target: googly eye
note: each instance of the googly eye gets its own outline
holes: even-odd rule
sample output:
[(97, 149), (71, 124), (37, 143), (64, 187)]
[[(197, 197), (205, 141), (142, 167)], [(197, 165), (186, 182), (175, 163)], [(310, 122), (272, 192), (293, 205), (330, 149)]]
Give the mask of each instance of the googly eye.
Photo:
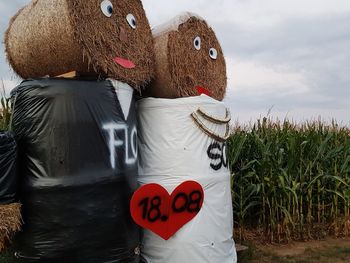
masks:
[(209, 51), (209, 54), (212, 59), (215, 60), (217, 59), (218, 53), (216, 49), (215, 48), (211, 48)]
[(131, 28), (136, 29), (137, 23), (135, 16), (132, 14), (128, 14), (126, 18), (128, 23), (129, 24)]
[(100, 6), (103, 13), (106, 17), (111, 17), (113, 13), (113, 5), (109, 0), (105, 0), (103, 1), (102, 1)]
[(199, 36), (195, 38), (193, 44), (194, 42), (194, 46), (196, 50), (200, 50), (201, 48), (201, 39)]

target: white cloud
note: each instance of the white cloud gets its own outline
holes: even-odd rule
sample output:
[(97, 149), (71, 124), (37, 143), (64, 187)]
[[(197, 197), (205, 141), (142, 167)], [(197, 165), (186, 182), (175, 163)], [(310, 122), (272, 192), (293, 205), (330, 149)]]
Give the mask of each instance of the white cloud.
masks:
[(241, 92), (243, 91), (248, 92), (257, 96), (266, 93), (278, 93), (281, 95), (290, 95), (308, 92), (308, 89), (307, 81), (302, 73), (292, 71), (283, 67), (283, 65), (268, 65), (253, 61), (246, 60), (236, 61), (229, 58), (227, 60), (228, 71), (229, 87), (236, 92)]
[(233, 123), (237, 122), (242, 124), (253, 123), (258, 119), (265, 117), (269, 117), (275, 119), (283, 120), (286, 118), (291, 121), (299, 122), (303, 122), (313, 120), (317, 120), (321, 118), (322, 121), (329, 123), (335, 118), (339, 125), (345, 125), (350, 126), (350, 122), (347, 117), (348, 117), (349, 112), (344, 109), (334, 110), (330, 112), (328, 109), (320, 108), (300, 108), (287, 111), (283, 111), (276, 109), (273, 104), (269, 108), (265, 108), (260, 110), (255, 110), (245, 111), (238, 108), (233, 105), (230, 105), (231, 112)]
[(253, 27), (270, 26), (290, 18), (298, 16), (303, 17), (321, 16), (333, 15), (350, 11), (350, 1), (346, 0), (338, 0), (334, 1), (328, 0), (274, 0), (215, 0), (211, 1), (205, 0), (194, 0), (190, 1), (186, 0), (166, 1), (143, 0), (144, 6), (149, 15), (150, 20), (153, 25), (160, 23), (181, 12), (186, 11), (196, 12), (205, 17), (211, 22), (215, 22), (236, 23), (242, 26)]
[[(236, 115), (242, 120), (249, 120), (266, 114), (270, 107), (274, 106), (271, 113), (282, 118), (286, 116), (300, 120), (321, 115), (327, 120), (334, 116), (348, 124), (350, 119), (350, 73), (350, 0), (344, 0), (230, 0), (164, 0), (160, 1), (148, 0), (142, 0), (152, 27), (168, 20), (182, 12), (187, 11), (195, 12), (207, 19), (217, 33), (224, 49), (227, 60), (229, 83), (228, 95), (226, 101)], [(29, 0), (13, 0), (9, 1), (0, 1), (0, 34), (4, 32), (12, 15)], [(5, 63), (3, 47), (0, 47), (0, 77), (11, 80), (6, 82), (7, 90), (16, 84), (9, 78), (14, 75)]]
[(11, 90), (17, 86), (20, 82), (21, 81), (17, 80), (3, 79), (5, 80), (0, 80), (0, 92), (1, 98), (4, 94), (7, 98), (10, 94)]

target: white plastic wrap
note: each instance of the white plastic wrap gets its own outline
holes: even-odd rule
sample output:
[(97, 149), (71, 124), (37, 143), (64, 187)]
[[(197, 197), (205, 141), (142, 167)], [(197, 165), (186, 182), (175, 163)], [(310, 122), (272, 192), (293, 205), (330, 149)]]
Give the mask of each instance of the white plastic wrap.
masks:
[(181, 14), (173, 18), (173, 19), (166, 23), (160, 25), (153, 28), (152, 31), (153, 36), (156, 37), (165, 33), (173, 31), (177, 31), (180, 25), (185, 23), (192, 17), (196, 17), (197, 19), (205, 21), (203, 18), (196, 14), (189, 12), (185, 12)]
[(126, 121), (128, 118), (130, 109), (133, 96), (134, 89), (132, 88), (126, 83), (121, 82), (117, 80), (112, 79), (108, 79), (112, 84), (116, 91), (117, 96), (125, 119)]
[[(231, 263), (236, 262), (236, 253), (233, 238), (233, 225), (232, 204), (230, 182), (230, 173), (227, 167), (226, 144), (213, 139), (200, 129), (191, 117), (192, 112), (196, 112), (199, 108), (209, 115), (223, 120), (226, 116), (226, 108), (224, 104), (204, 95), (177, 99), (158, 99), (150, 98), (141, 100), (138, 104), (139, 128), (139, 183), (143, 185), (151, 183), (156, 183), (161, 185), (170, 193), (181, 183), (189, 180), (193, 180), (201, 184), (204, 190), (204, 201), (201, 210), (194, 219), (181, 228), (173, 237), (166, 241), (156, 235), (149, 230), (145, 230), (141, 249), (143, 257), (150, 263)], [(213, 123), (201, 117), (204, 125), (215, 134), (223, 136), (226, 132), (226, 125)], [(211, 148), (214, 144), (217, 148)]]

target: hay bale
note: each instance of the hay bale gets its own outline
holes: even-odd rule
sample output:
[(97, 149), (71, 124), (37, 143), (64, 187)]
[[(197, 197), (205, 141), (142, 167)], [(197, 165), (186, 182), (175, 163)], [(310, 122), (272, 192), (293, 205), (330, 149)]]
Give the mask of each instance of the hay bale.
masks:
[[(156, 79), (151, 83), (147, 89), (146, 94), (148, 96), (163, 98), (175, 98), (193, 96), (199, 95), (198, 91), (198, 87), (205, 88), (210, 94), (214, 98), (221, 101), (225, 95), (227, 82), (226, 71), (226, 65), (222, 49), (212, 28), (207, 25), (206, 21), (196, 15), (189, 13), (185, 13), (169, 22), (158, 27), (153, 30), (155, 45), (156, 69)], [(200, 49), (193, 44), (198, 36), (201, 41)], [(217, 55), (216, 59), (209, 54), (212, 48), (215, 48)]]
[[(154, 64), (153, 41), (149, 24), (140, 0), (60, 0), (34, 0), (23, 8), (11, 19), (9, 27), (5, 35), (5, 41), (7, 56), (9, 62), (17, 74), (23, 78), (33, 78), (47, 76), (56, 76), (72, 71), (76, 71), (84, 75), (99, 75), (105, 77), (110, 77), (129, 84), (134, 87), (143, 86), (153, 76)], [(109, 3), (112, 3), (113, 9), (110, 16), (106, 16), (103, 11), (108, 11)], [(133, 62), (134, 66), (130, 63), (125, 64), (117, 63), (122, 58)], [(136, 19), (136, 28), (131, 22), (129, 13)]]
[(21, 229), (22, 222), (21, 211), (21, 204), (17, 203), (13, 203), (13, 204), (4, 205), (0, 205), (0, 252), (6, 248), (6, 244), (10, 241), (10, 239), (13, 234)]

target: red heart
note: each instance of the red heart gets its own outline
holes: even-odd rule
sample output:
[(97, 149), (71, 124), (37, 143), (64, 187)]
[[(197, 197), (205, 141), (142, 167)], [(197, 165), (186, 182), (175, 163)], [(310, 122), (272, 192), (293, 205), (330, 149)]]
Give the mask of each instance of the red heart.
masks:
[(131, 200), (130, 209), (132, 217), (136, 223), (142, 227), (150, 230), (164, 239), (167, 240), (171, 237), (181, 228), (195, 217), (201, 209), (204, 198), (204, 192), (202, 187), (199, 183), (192, 181), (186, 181), (178, 186), (170, 196), (165, 188), (157, 184), (147, 184), (138, 189), (134, 194)]

